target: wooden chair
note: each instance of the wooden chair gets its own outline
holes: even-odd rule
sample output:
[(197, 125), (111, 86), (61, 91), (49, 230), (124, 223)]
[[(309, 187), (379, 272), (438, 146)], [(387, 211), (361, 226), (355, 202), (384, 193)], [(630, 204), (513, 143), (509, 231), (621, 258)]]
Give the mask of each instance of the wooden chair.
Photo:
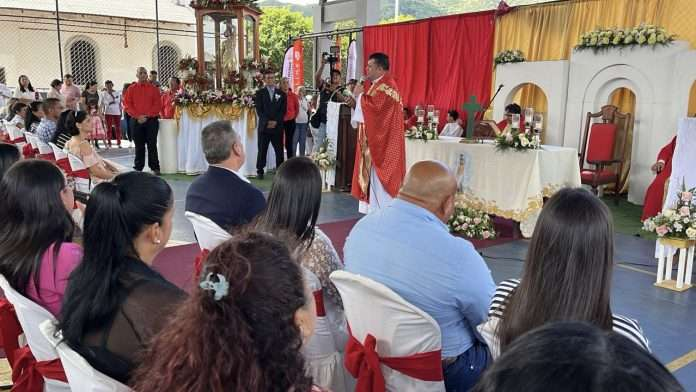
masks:
[[(628, 130), (632, 123), (631, 121), (632, 115), (619, 112), (617, 107), (612, 105), (605, 105), (596, 113), (587, 112), (585, 128), (580, 156), (581, 183), (592, 188), (593, 193), (598, 194), (598, 187), (603, 185), (614, 184), (615, 203), (618, 203), (619, 192), (622, 187), (621, 175), (624, 164), (624, 156), (628, 139)], [(601, 122), (591, 122), (595, 118), (600, 118)], [(585, 167), (586, 163), (590, 168)]]

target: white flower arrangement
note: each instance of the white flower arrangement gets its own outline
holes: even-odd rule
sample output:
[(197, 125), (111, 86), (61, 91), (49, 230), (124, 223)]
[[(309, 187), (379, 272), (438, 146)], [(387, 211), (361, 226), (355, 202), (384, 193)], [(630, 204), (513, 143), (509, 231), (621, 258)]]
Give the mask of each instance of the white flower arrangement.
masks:
[(500, 64), (513, 63), (517, 63), (526, 61), (526, 60), (521, 50), (504, 50), (496, 55), (494, 60), (496, 65)]
[(457, 203), (453, 216), (449, 220), (448, 225), (450, 232), (462, 235), (466, 238), (487, 240), (496, 238), (497, 234), (492, 221), (489, 215), (481, 211), (469, 208), (461, 203)]
[(582, 34), (576, 47), (575, 50), (592, 49), (596, 51), (602, 49), (615, 47), (636, 46), (647, 46), (654, 47), (658, 45), (666, 46), (672, 43), (676, 36), (670, 34), (662, 27), (651, 25), (642, 24), (637, 27), (623, 29), (619, 28), (602, 28)]
[(496, 137), (495, 142), (496, 148), (502, 152), (511, 148), (517, 150), (521, 151), (540, 148), (540, 146), (537, 138), (534, 137), (523, 132), (515, 131), (502, 134)]
[(428, 126), (419, 125), (417, 126), (413, 126), (406, 130), (405, 137), (409, 139), (416, 140), (422, 140), (426, 142), (430, 140), (438, 140), (439, 136), (437, 130)]
[(336, 159), (334, 155), (330, 152), (330, 142), (328, 137), (321, 145), (317, 151), (312, 154), (312, 159), (315, 163), (322, 171), (326, 171), (334, 167), (336, 163)]
[(646, 219), (643, 223), (643, 230), (656, 233), (659, 238), (670, 238), (690, 240), (696, 240), (696, 188), (687, 190), (684, 184), (682, 184), (682, 189), (677, 195), (677, 202), (674, 208), (667, 209), (653, 218)]

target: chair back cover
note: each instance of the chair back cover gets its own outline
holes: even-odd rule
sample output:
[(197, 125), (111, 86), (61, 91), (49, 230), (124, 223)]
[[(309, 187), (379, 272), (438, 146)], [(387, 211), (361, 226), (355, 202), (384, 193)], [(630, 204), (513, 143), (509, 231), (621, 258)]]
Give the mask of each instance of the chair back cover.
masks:
[[(56, 321), (52, 314), (42, 307), (22, 295), (13, 288), (11, 286), (4, 275), (0, 274), (0, 287), (3, 291), (6, 298), (14, 306), (16, 314), (24, 333), (28, 345), (36, 361), (49, 361), (58, 358), (58, 354), (55, 350), (44, 337), (39, 327), (44, 321), (54, 322)], [(71, 389), (68, 385), (60, 381), (44, 378), (45, 383), (44, 390), (50, 392), (69, 392)]]
[(35, 137), (36, 144), (40, 154), (44, 155), (47, 154), (52, 154), (53, 152), (52, 148), (49, 144), (45, 143), (42, 141), (37, 137)]
[(587, 153), (587, 161), (608, 161), (614, 159), (614, 154), (617, 128), (615, 124), (609, 123), (604, 124), (600, 123), (592, 124), (588, 140)]
[(50, 141), (49, 145), (51, 148), (55, 156), (56, 160), (63, 159), (67, 159), (68, 157), (67, 153), (61, 149), (56, 145)]
[(24, 131), (23, 133), (28, 143), (30, 143), (33, 149), (38, 150), (38, 142), (37, 144), (38, 139), (35, 135), (30, 132)]
[(186, 210), (185, 215), (192, 225), (200, 248), (203, 250), (208, 250), (212, 251), (216, 246), (232, 237), (230, 234), (208, 218), (198, 214)]
[(321, 283), (314, 273), (303, 267), (304, 278), (314, 296), (317, 313), (314, 334), (303, 346), (303, 352), (308, 365), (308, 371), (316, 385), (334, 392), (347, 391), (346, 378), (346, 373), (343, 367), (342, 347), (336, 345), (341, 339), (337, 336), (340, 332), (327, 316)]
[[(365, 277), (344, 271), (334, 271), (330, 277), (340, 293), (344, 306), (346, 318), (352, 334), (359, 342), (363, 342), (369, 333), (377, 339), (376, 351), (380, 357), (407, 357), (416, 354), (441, 350), (441, 334), (439, 326), (431, 316), (406, 301), (386, 286)], [(444, 391), (444, 383), (424, 381), (409, 377), (382, 364), (382, 371), (388, 391)]]
[(96, 370), (82, 357), (63, 342), (59, 331), (56, 335), (55, 323), (50, 320), (46, 320), (40, 325), (40, 329), (45, 340), (58, 352), (70, 386), (72, 391), (89, 392), (131, 392), (130, 388)]

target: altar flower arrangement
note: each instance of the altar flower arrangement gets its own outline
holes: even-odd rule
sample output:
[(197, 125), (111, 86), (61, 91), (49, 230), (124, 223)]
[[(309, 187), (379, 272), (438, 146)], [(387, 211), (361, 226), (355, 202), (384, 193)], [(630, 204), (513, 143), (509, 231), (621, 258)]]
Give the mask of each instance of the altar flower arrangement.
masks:
[(178, 68), (181, 71), (191, 71), (195, 72), (198, 68), (198, 63), (197, 59), (191, 57), (191, 56), (187, 56), (185, 57), (179, 61)]
[(642, 24), (636, 27), (623, 29), (619, 28), (602, 28), (582, 34), (576, 47), (575, 50), (592, 49), (596, 51), (602, 49), (606, 49), (614, 47), (639, 46), (647, 46), (654, 47), (658, 45), (666, 46), (672, 43), (676, 36), (669, 33), (662, 27), (646, 24)]
[(221, 8), (226, 9), (233, 5), (237, 4), (244, 5), (248, 5), (257, 8), (256, 0), (192, 0), (189, 5), (194, 8)]
[(455, 210), (453, 215), (448, 222), (450, 232), (458, 234), (468, 238), (484, 240), (495, 239), (497, 235), (492, 221), (489, 215), (481, 211), (469, 208), (460, 202), (455, 205)]
[(176, 105), (182, 106), (195, 105), (231, 104), (241, 107), (251, 108), (255, 107), (253, 96), (234, 94), (229, 94), (222, 91), (209, 90), (201, 91), (184, 90), (177, 94), (174, 101)]
[(515, 131), (502, 134), (495, 138), (495, 143), (497, 150), (505, 151), (511, 148), (517, 150), (521, 151), (539, 148), (538, 142), (531, 136), (523, 132)]
[(657, 233), (657, 237), (687, 240), (696, 240), (696, 188), (687, 190), (683, 183), (682, 188), (677, 194), (677, 202), (674, 208), (666, 209), (656, 216), (645, 220), (642, 227), (644, 231)]
[(429, 140), (438, 140), (439, 137), (436, 129), (433, 129), (427, 126), (417, 125), (410, 128), (406, 130), (405, 137), (412, 140), (423, 140), (425, 143)]
[(513, 63), (517, 63), (526, 61), (526, 60), (523, 54), (520, 50), (504, 50), (496, 55), (494, 60), (496, 65), (500, 64)]

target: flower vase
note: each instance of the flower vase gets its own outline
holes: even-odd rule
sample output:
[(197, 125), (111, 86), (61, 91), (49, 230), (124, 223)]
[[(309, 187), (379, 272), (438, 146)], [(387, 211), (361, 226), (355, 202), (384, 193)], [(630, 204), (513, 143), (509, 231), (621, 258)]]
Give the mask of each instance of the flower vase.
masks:
[[(687, 290), (692, 287), (691, 280), (693, 269), (694, 254), (696, 247), (696, 240), (691, 240), (679, 238), (659, 238), (658, 241), (660, 245), (659, 252), (657, 276), (655, 286), (679, 292)], [(672, 268), (672, 263), (674, 255), (673, 250), (679, 255), (678, 264), (678, 268), (676, 280), (671, 280)]]

